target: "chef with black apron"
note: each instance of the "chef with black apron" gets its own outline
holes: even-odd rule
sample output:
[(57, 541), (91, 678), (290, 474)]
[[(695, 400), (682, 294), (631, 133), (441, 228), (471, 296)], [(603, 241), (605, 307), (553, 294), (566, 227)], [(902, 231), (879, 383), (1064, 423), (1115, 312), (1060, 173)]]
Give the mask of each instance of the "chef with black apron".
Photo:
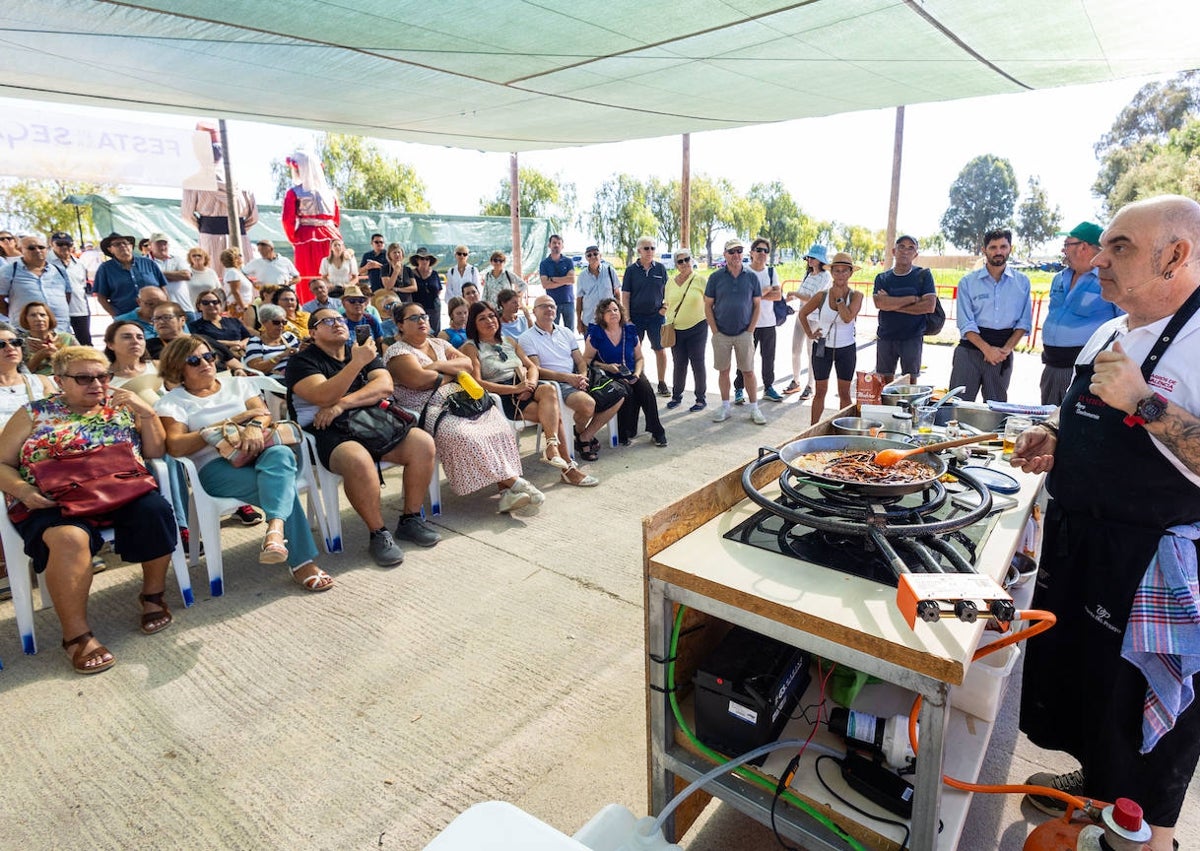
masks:
[[(1170, 849), (1174, 826), (1200, 754), (1200, 704), (1192, 702), (1148, 753), (1141, 754), (1147, 681), (1140, 670), (1120, 655), (1134, 595), (1169, 528), (1200, 522), (1200, 324), (1200, 204), (1178, 196), (1166, 196), (1124, 207), (1105, 231), (1096, 260), (1104, 296), (1129, 314), (1104, 324), (1081, 351), (1073, 381), (1057, 414), (1019, 439), (1012, 463), (1030, 472), (1050, 471), (1046, 486), (1051, 496), (1033, 608), (1054, 612), (1058, 624), (1028, 643), (1022, 688), (1020, 728), (1038, 747), (1069, 752), (1081, 762), (1081, 771), (1061, 775), (1051, 784), (1071, 793), (1110, 802), (1125, 796), (1140, 802), (1155, 833), (1148, 848)], [(1200, 648), (1200, 625), (1190, 624), (1196, 643)]]

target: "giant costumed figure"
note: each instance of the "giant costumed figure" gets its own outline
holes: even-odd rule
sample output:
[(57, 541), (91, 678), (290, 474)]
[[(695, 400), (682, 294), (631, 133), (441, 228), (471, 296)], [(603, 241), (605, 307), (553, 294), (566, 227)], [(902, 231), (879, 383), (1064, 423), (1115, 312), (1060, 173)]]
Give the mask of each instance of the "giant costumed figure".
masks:
[(340, 221), (340, 211), (335, 193), (328, 184), (320, 161), (303, 151), (297, 151), (286, 160), (292, 170), (294, 184), (285, 195), (282, 212), (282, 224), (287, 237), (294, 247), (294, 262), (302, 279), (296, 290), (301, 304), (311, 300), (310, 281), (320, 275), (320, 261), (329, 255), (331, 240), (343, 238), (338, 228)]
[[(219, 260), (221, 252), (229, 247), (228, 206), (222, 152), (217, 129), (201, 122), (195, 129), (209, 133), (211, 140), (211, 155), (215, 172), (216, 189), (189, 188), (186, 181), (182, 191), (181, 210), (183, 221), (199, 232), (199, 246), (208, 253), (213, 267), (219, 277), (223, 275), (224, 269)], [(244, 256), (247, 250), (246, 233), (259, 219), (255, 196), (247, 190), (241, 190), (234, 186), (233, 196), (241, 232), (240, 244)], [(202, 152), (196, 151), (198, 159)]]

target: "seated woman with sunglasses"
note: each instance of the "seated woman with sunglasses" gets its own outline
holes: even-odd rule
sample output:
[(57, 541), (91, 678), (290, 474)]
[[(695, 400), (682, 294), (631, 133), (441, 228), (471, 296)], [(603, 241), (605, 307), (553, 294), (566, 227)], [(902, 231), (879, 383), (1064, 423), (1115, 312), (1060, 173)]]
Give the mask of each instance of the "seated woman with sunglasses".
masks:
[(142, 563), (140, 631), (149, 635), (169, 627), (173, 617), (164, 602), (167, 568), (176, 545), (176, 524), (171, 507), (155, 489), (114, 511), (96, 517), (64, 517), (59, 505), (38, 490), (30, 466), (52, 456), (64, 446), (79, 451), (112, 444), (130, 445), (136, 459), (161, 457), (165, 448), (164, 428), (150, 405), (128, 389), (109, 389), (108, 362), (98, 350), (83, 346), (63, 348), (53, 358), (53, 371), (62, 393), (31, 402), (13, 414), (0, 436), (0, 490), (9, 495), (9, 511), (19, 502), (29, 514), (14, 524), (25, 542), (25, 551), (48, 589), (63, 631), (63, 643), (78, 674), (95, 674), (113, 667), (115, 657), (92, 635), (87, 616), (88, 595), (92, 580), (92, 558), (102, 547), (101, 523), (114, 529), (114, 548), (124, 560)]
[(189, 333), (202, 335), (221, 342), (228, 346), (235, 356), (242, 357), (251, 336), (242, 321), (223, 314), (225, 304), (223, 294), (217, 290), (207, 290), (200, 293), (195, 302), (200, 318), (188, 322)]
[(261, 328), (259, 335), (251, 338), (247, 344), (244, 364), (251, 369), (280, 378), (284, 375), (288, 359), (300, 350), (301, 341), (295, 334), (286, 330), (287, 318), (283, 308), (272, 304), (265, 304), (258, 308), (258, 312)]
[(395, 383), (394, 398), (402, 407), (423, 413), (423, 428), (432, 435), (452, 488), (457, 495), (472, 493), (494, 483), (500, 490), (499, 512), (506, 513), (530, 504), (541, 505), (545, 496), (523, 477), (519, 452), (513, 430), (500, 411), (493, 407), (473, 420), (448, 414), (441, 416), (447, 396), (464, 388), (453, 380), (457, 373), (473, 369), (471, 360), (445, 341), (430, 335), (429, 317), (420, 303), (405, 304), (399, 315), (400, 339), (386, 351), (384, 361)]
[(538, 367), (528, 357), (516, 341), (501, 334), (498, 315), (490, 305), (480, 302), (471, 306), (467, 321), (467, 341), (460, 350), (471, 359), (473, 375), (485, 390), (499, 396), (506, 417), (540, 424), (546, 437), (546, 448), (539, 460), (559, 469), (562, 481), (575, 486), (595, 486), (599, 481), (575, 466), (566, 447), (567, 436), (562, 423), (558, 393), (554, 385), (538, 382)]
[(23, 356), (23, 349), (17, 332), (10, 323), (0, 321), (0, 428), (4, 425), (15, 412), (27, 403), (46, 397), (57, 391), (49, 377), (20, 372)]
[[(165, 383), (174, 387), (155, 404), (165, 430), (167, 451), (174, 456), (189, 456), (196, 466), (203, 488), (211, 494), (261, 506), (268, 522), (259, 557), (260, 564), (288, 563), (292, 578), (309, 592), (321, 592), (333, 586), (333, 579), (314, 563), (317, 551), (296, 487), (297, 459), (291, 447), (279, 445), (262, 448), (263, 434), (271, 419), (264, 403), (250, 382), (217, 378), (216, 355), (199, 337), (181, 336), (168, 343), (162, 354), (159, 365)], [(250, 465), (235, 467), (204, 440), (199, 430), (229, 420), (247, 427), (242, 432), (243, 448), (258, 455)]]

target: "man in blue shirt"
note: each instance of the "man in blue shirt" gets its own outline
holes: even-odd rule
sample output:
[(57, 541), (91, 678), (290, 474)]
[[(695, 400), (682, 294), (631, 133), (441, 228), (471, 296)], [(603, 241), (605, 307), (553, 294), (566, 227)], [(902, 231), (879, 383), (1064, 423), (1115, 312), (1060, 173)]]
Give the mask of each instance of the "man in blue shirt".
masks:
[(1098, 273), (1091, 263), (1100, 250), (1101, 226), (1090, 222), (1083, 222), (1067, 233), (1062, 247), (1066, 267), (1056, 275), (1051, 286), (1049, 307), (1042, 331), (1043, 347), (1042, 360), (1044, 367), (1040, 382), (1042, 405), (1060, 405), (1073, 378), (1075, 360), (1093, 333), (1101, 324), (1122, 314), (1123, 310), (1102, 299)]
[(911, 236), (902, 235), (895, 242), (893, 268), (875, 276), (873, 298), (878, 313), (876, 372), (886, 386), (895, 378), (897, 361), (913, 385), (917, 383), (921, 364), (927, 315), (935, 310), (937, 302), (936, 289), (932, 275), (928, 269), (913, 264), (918, 252), (918, 241)]
[(112, 317), (135, 310), (138, 306), (137, 293), (144, 286), (156, 286), (166, 292), (168, 282), (159, 267), (149, 258), (134, 252), (134, 237), (120, 235), (113, 232), (101, 241), (101, 251), (110, 258), (98, 267), (95, 277), (95, 292), (99, 303)]
[(620, 299), (630, 321), (635, 325), (639, 341), (646, 335), (655, 354), (658, 378), (658, 394), (670, 397), (670, 391), (665, 383), (666, 365), (666, 352), (661, 343), (661, 329), (665, 320), (665, 289), (667, 281), (667, 272), (664, 265), (655, 259), (656, 244), (652, 238), (642, 237), (636, 242), (638, 260), (625, 269)]
[(966, 388), (960, 398), (972, 402), (982, 387), (984, 401), (1007, 401), (1007, 392), (1012, 370), (1012, 352), (1021, 338), (1030, 332), (1032, 325), (1031, 284), (1026, 276), (1008, 268), (1007, 263), (1011, 251), (1012, 235), (1009, 229), (996, 229), (984, 234), (985, 266), (968, 274), (959, 281), (957, 296), (957, 324), (962, 337), (954, 353), (950, 384), (953, 388), (961, 385)]
[(712, 418), (714, 422), (724, 422), (731, 417), (731, 362), (735, 354), (738, 371), (742, 373), (753, 423), (765, 426), (766, 420), (758, 405), (756, 379), (754, 373), (754, 332), (762, 300), (762, 288), (758, 276), (742, 266), (745, 245), (739, 238), (727, 240), (724, 247), (725, 268), (716, 270), (709, 278), (704, 292), (705, 314), (711, 332), (715, 367), (718, 373), (722, 405)]
[(70, 283), (66, 272), (47, 261), (48, 246), (41, 237), (23, 236), (20, 240), (21, 255), (0, 269), (0, 312), (9, 316), (15, 321), (19, 321), (22, 310), (28, 303), (39, 302), (46, 304), (60, 327), (70, 328), (68, 299), (70, 292)]
[(574, 290), (575, 275), (574, 262), (568, 257), (561, 255), (563, 243), (561, 236), (554, 234), (549, 237), (550, 255), (541, 261), (539, 268), (540, 281), (545, 291), (556, 303), (556, 323), (572, 329), (575, 305)]

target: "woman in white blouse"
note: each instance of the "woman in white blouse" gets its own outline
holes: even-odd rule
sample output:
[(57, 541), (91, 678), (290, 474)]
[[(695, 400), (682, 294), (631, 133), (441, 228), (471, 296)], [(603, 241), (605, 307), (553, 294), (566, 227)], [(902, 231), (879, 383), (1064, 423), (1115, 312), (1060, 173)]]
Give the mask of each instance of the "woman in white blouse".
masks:
[(445, 298), (448, 300), (455, 297), (463, 298), (463, 286), (468, 283), (474, 284), (479, 288), (479, 273), (476, 267), (468, 263), (470, 250), (464, 245), (457, 245), (454, 250), (456, 263), (445, 273)]

